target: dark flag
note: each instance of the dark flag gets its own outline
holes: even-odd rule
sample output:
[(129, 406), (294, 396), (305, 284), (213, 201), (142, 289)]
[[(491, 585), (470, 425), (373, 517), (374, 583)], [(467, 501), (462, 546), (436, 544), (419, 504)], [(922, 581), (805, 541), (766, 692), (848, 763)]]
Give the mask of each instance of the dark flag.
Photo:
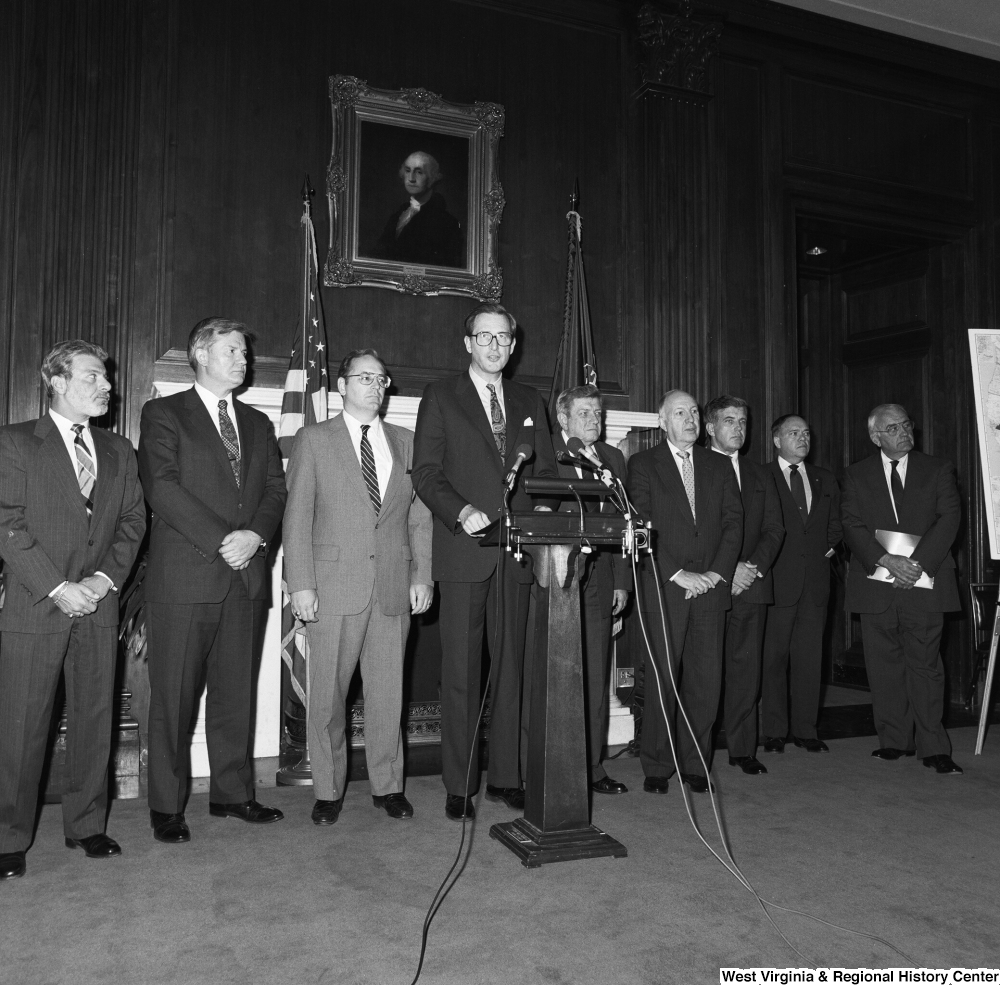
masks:
[(565, 389), (588, 383), (597, 386), (597, 373), (581, 245), (581, 218), (575, 208), (567, 214), (568, 228), (568, 258), (564, 306), (563, 328), (548, 405), (549, 413), (554, 422), (556, 397)]

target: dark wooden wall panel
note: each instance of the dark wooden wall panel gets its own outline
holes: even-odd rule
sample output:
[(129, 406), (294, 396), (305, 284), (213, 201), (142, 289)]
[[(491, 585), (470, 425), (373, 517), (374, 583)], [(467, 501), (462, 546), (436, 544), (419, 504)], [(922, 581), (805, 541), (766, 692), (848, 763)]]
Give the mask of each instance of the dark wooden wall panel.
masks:
[(796, 164), (946, 195), (965, 196), (969, 191), (969, 122), (966, 117), (874, 93), (859, 91), (841, 83), (827, 83), (788, 73), (784, 85), (787, 161)]

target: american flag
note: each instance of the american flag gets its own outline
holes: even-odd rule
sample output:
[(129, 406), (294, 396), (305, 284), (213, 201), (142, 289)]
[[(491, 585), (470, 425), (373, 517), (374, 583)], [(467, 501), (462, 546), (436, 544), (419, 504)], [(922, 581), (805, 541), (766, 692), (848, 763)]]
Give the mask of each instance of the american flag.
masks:
[[(286, 468), (296, 433), (302, 426), (326, 420), (328, 416), (328, 376), (326, 334), (318, 278), (318, 258), (309, 199), (305, 196), (305, 207), (301, 221), (304, 227), (306, 244), (303, 284), (302, 322), (300, 332), (292, 350), (283, 395), (278, 434), (279, 448)], [(306, 638), (296, 626), (284, 577), (282, 583), (282, 657), (289, 670), (292, 685), (298, 699), (307, 706), (307, 676), (308, 646)]]

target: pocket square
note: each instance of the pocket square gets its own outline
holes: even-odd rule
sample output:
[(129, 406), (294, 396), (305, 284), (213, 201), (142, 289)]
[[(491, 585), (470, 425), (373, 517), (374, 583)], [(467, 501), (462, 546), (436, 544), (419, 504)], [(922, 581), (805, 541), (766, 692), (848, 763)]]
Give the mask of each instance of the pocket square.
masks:
[(531, 417), (529, 415), (524, 421), (524, 426), (533, 426), (533, 421)]

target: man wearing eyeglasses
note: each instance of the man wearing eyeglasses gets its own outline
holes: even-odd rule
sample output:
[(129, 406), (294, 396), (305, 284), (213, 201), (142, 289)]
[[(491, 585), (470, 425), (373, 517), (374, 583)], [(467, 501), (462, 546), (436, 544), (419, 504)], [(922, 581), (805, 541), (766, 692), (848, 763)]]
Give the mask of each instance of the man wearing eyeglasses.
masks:
[[(951, 743), (943, 724), (945, 674), (939, 651), (945, 612), (961, 609), (951, 549), (961, 524), (961, 504), (952, 463), (914, 450), (914, 423), (900, 404), (881, 404), (868, 417), (868, 434), (880, 453), (852, 465), (845, 473), (842, 509), (845, 539), (852, 553), (844, 608), (860, 614), (865, 660), (880, 746), (871, 755), (887, 762), (915, 754), (940, 775), (955, 775), (964, 772), (951, 758)], [(886, 532), (899, 532), (919, 538), (915, 547), (897, 547), (898, 554), (886, 549)]]
[[(478, 719), (484, 630), (493, 657), (487, 796), (520, 811), (525, 806), (519, 767), (519, 716), (526, 616), (532, 575), (530, 557), (519, 563), (508, 557), (498, 565), (498, 549), (480, 547), (479, 537), (502, 513), (504, 480), (517, 460), (517, 449), (526, 443), (534, 452), (519, 474), (557, 477), (544, 403), (536, 390), (504, 379), (502, 373), (515, 347), (516, 319), (500, 304), (484, 303), (473, 310), (465, 320), (465, 346), (470, 358), (469, 369), (454, 377), (429, 384), (424, 391), (415, 431), (413, 481), (418, 495), (434, 513), (433, 574), (441, 595), (440, 631), (442, 648), (442, 776), (446, 791), (446, 816), (458, 822), (475, 816), (470, 795), (478, 789), (478, 767), (468, 772), (469, 763), (478, 765)], [(517, 483), (510, 501), (513, 510), (530, 510), (536, 504)]]
[(297, 431), (287, 471), (288, 500), (283, 523), (286, 575), (293, 613), (306, 624), (310, 645), (307, 727), (315, 796), (312, 820), (320, 826), (336, 823), (342, 808), (347, 775), (346, 698), (355, 668), (360, 664), (364, 685), (366, 762), (374, 805), (395, 819), (412, 818), (413, 808), (403, 793), (404, 765), (401, 729), (403, 660), (411, 616), (426, 612), (432, 602), (430, 513), (414, 493), (411, 481), (413, 432), (382, 421), (379, 413), (390, 378), (374, 348), (350, 351), (339, 366), (337, 384), (344, 401), (343, 414)]

